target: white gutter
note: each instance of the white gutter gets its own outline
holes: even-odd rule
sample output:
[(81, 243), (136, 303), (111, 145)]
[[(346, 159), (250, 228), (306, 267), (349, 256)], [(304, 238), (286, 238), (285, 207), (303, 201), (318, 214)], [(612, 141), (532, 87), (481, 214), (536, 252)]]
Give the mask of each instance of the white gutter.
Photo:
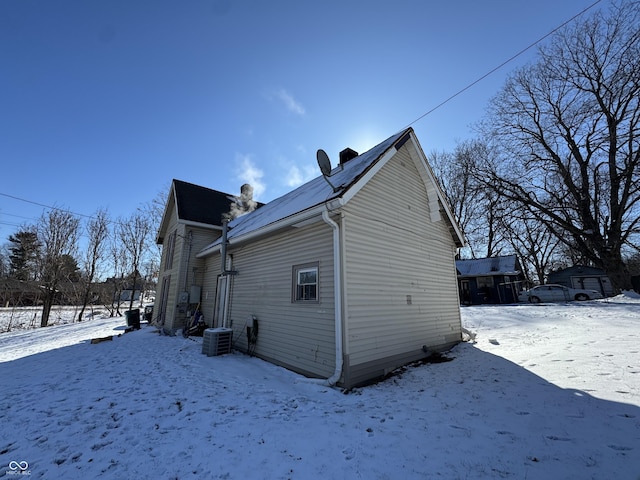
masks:
[(335, 385), (342, 375), (343, 361), (342, 324), (342, 310), (341, 297), (342, 293), (341, 278), (340, 234), (339, 225), (329, 217), (328, 209), (322, 212), (322, 218), (333, 230), (334, 277), (334, 292), (335, 314), (335, 370), (333, 375), (325, 381), (329, 386)]
[[(326, 203), (324, 203), (298, 213), (250, 231), (228, 239), (228, 245), (232, 245), (238, 243), (253, 240), (262, 236), (296, 224), (302, 222), (319, 215), (327, 209)], [(217, 244), (208, 246), (196, 254), (196, 258), (202, 258), (220, 251), (221, 243), (215, 243)], [(341, 199), (332, 199), (329, 203), (330, 208), (338, 208), (343, 205)]]

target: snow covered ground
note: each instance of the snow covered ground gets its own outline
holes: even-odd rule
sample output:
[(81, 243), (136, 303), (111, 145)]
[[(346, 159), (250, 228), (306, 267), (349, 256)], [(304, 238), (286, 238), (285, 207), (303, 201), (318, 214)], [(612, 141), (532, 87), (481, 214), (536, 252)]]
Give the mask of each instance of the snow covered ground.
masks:
[[(152, 326), (124, 335), (124, 318), (102, 318), (32, 330), (16, 330), (0, 335), (0, 478), (15, 478), (18, 473), (46, 479), (459, 479), (640, 479), (640, 297), (631, 294), (604, 301), (550, 305), (485, 306), (462, 308), (463, 326), (476, 334), (475, 343), (462, 343), (449, 353), (450, 362), (409, 367), (387, 381), (345, 394), (242, 353), (210, 358), (202, 354), (201, 339), (160, 336)], [(114, 335), (114, 340), (90, 345), (89, 339)], [(4, 327), (8, 313), (0, 309), (0, 332)]]

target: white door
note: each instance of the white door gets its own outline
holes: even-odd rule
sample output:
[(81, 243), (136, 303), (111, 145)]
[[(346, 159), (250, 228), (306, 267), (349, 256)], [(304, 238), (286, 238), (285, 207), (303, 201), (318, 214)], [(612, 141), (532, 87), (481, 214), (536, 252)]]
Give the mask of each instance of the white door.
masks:
[(217, 280), (216, 303), (214, 311), (214, 327), (226, 327), (227, 321), (228, 304), (229, 296), (229, 283), (230, 277), (226, 275), (219, 275)]

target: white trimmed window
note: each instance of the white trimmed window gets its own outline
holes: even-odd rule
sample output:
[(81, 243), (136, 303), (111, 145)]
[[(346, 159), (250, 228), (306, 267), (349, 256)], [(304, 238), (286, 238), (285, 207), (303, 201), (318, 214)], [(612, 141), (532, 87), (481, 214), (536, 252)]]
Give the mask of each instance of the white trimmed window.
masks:
[(318, 292), (319, 288), (318, 277), (318, 262), (293, 266), (293, 277), (292, 302), (297, 303), (319, 303), (319, 296)]
[(169, 236), (167, 240), (167, 251), (165, 259), (164, 269), (169, 270), (172, 268), (175, 248), (176, 238), (177, 231), (175, 229)]

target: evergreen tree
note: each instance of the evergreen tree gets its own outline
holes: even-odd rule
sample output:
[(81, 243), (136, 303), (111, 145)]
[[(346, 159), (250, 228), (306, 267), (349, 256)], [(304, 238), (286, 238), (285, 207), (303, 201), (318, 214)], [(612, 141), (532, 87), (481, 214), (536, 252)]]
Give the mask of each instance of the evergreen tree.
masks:
[(30, 230), (25, 229), (7, 237), (10, 243), (9, 250), (9, 271), (11, 276), (19, 280), (26, 281), (35, 280), (37, 276), (37, 261), (40, 245), (36, 233)]

